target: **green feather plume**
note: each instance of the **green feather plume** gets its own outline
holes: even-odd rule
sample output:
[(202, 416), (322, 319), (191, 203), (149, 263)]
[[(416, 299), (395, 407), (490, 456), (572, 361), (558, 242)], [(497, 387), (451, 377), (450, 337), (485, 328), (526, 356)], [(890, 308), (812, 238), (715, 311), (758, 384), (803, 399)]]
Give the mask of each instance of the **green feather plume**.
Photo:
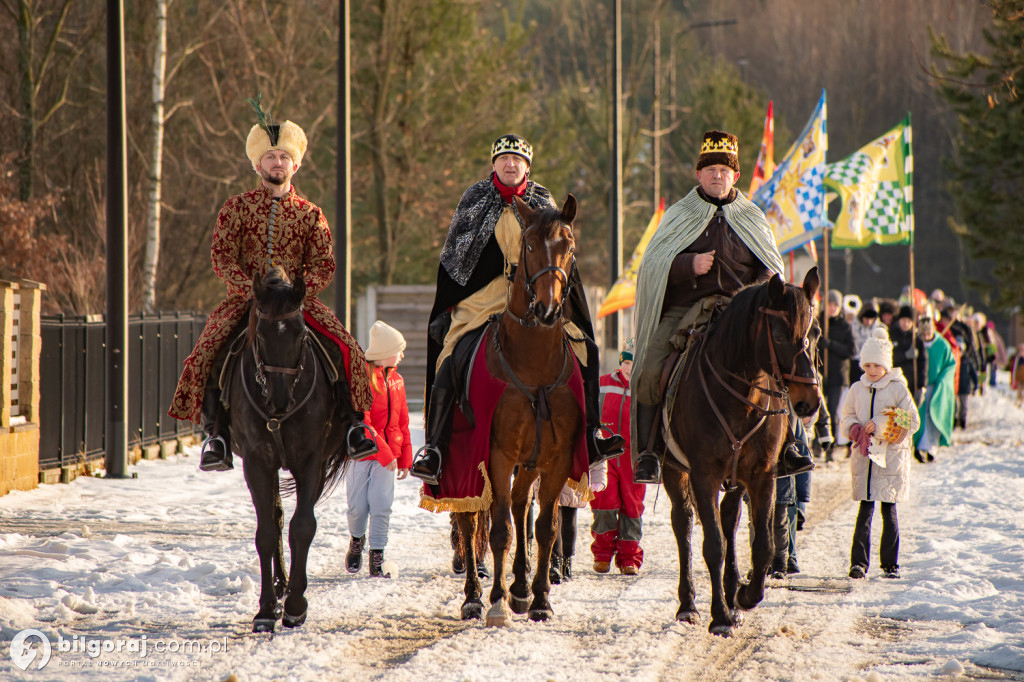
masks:
[(262, 93), (258, 92), (256, 99), (248, 98), (247, 102), (251, 105), (255, 112), (257, 117), (257, 123), (267, 132), (272, 146), (276, 146), (278, 143), (279, 126), (273, 124), (272, 117), (264, 111), (261, 105)]

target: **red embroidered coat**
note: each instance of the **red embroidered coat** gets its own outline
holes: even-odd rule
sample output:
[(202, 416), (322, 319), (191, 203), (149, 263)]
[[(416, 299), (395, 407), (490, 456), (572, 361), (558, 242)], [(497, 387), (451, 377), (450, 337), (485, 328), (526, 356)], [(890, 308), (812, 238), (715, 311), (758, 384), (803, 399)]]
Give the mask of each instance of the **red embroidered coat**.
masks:
[(295, 195), (294, 188), (278, 201), (274, 201), (272, 193), (261, 184), (255, 189), (229, 198), (219, 213), (212, 238), (211, 259), (214, 271), (227, 287), (227, 297), (212, 313), (191, 355), (187, 358), (168, 414), (175, 418), (199, 423), (206, 382), (214, 360), (243, 316), (251, 291), (254, 276), (262, 277), (272, 265), (282, 265), (291, 279), (301, 274), (307, 287), (304, 309), (307, 324), (333, 338), (344, 356), (354, 409), (361, 412), (368, 410), (373, 402), (364, 355), (355, 340), (317, 296), (331, 281), (335, 267), (330, 229), (320, 207)]

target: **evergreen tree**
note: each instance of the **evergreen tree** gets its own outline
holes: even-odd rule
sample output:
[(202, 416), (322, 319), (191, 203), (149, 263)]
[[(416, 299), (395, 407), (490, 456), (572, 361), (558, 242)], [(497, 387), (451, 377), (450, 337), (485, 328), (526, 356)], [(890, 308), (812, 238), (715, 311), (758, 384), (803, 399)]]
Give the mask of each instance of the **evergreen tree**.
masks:
[(991, 305), (1006, 309), (1019, 305), (1024, 296), (1024, 206), (1020, 199), (1024, 194), (1024, 100), (1017, 84), (1024, 73), (1024, 0), (988, 0), (994, 23), (983, 35), (989, 49), (987, 54), (955, 52), (944, 37), (932, 33), (933, 54), (945, 62), (945, 70), (937, 84), (938, 91), (956, 112), (958, 128), (955, 143), (955, 156), (946, 163), (951, 174), (950, 188), (959, 218), (950, 220), (951, 227), (962, 239), (971, 257), (990, 261), (997, 288), (989, 295), (991, 282), (969, 281)]

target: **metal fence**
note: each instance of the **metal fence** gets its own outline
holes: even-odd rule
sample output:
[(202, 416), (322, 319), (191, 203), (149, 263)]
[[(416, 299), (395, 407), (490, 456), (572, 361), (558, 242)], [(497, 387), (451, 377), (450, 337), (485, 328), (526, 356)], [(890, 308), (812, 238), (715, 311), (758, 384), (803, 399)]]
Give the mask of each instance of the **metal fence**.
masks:
[[(40, 408), (40, 437), (39, 468), (43, 470), (103, 458), (105, 454), (106, 394), (105, 348), (106, 325), (102, 315), (78, 316), (55, 315), (41, 317)], [(184, 360), (191, 351), (206, 321), (206, 316), (188, 312), (150, 314), (129, 317), (128, 349), (128, 447), (151, 445), (194, 433), (196, 426), (171, 418), (167, 413)]]

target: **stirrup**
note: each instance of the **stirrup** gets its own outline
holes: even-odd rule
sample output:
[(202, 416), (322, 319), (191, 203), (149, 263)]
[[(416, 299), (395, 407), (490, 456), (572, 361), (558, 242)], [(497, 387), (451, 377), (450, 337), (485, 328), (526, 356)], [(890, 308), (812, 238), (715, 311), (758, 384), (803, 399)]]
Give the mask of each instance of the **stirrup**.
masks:
[(658, 485), (661, 481), (662, 465), (661, 460), (656, 453), (645, 451), (638, 456), (637, 461), (633, 469), (633, 479), (635, 483), (644, 484), (651, 484)]
[[(410, 475), (423, 481), (427, 484), (435, 486), (438, 484), (442, 469), (443, 460), (440, 451), (436, 446), (428, 445), (423, 445), (416, 453), (413, 464), (410, 470)], [(433, 457), (437, 457), (437, 466), (428, 468), (424, 461)]]
[[(363, 430), (367, 428), (365, 424), (360, 422), (350, 427), (346, 435), (346, 445), (349, 451), (350, 458), (355, 461), (361, 461), (371, 457), (378, 453), (378, 448), (375, 442), (371, 439), (366, 437)], [(357, 447), (352, 438), (353, 433), (361, 434), (363, 443)]]
[[(234, 469), (231, 460), (231, 455), (225, 440), (221, 435), (215, 436), (208, 436), (201, 446), (201, 459), (199, 467), (201, 471), (226, 471)], [(220, 443), (221, 454), (211, 447), (213, 443)]]

